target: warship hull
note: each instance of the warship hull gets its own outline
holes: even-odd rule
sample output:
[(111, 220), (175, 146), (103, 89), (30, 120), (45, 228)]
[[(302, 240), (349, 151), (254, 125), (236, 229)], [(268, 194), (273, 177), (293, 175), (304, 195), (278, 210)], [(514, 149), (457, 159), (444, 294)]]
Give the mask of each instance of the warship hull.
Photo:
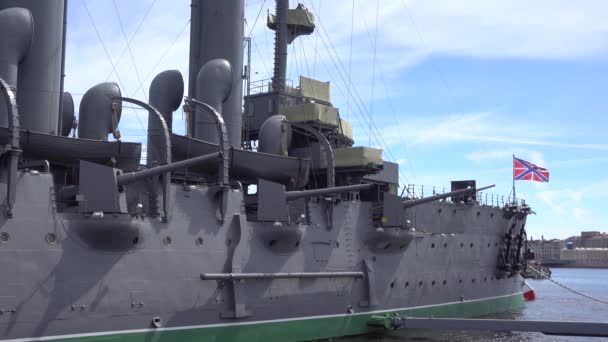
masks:
[(333, 209), (333, 225), (329, 228), (323, 201), (310, 200), (310, 223), (278, 224), (246, 221), (242, 190), (227, 191), (227, 218), (220, 224), (216, 218), (216, 201), (210, 187), (172, 184), (168, 225), (156, 219), (117, 214), (98, 217), (57, 212), (51, 173), (26, 171), (19, 174), (13, 218), (2, 218), (2, 242), (0, 246), (0, 310), (0, 338), (10, 340), (216, 341), (298, 341), (368, 333), (367, 321), (373, 314), (394, 314), (430, 317), (470, 317), (519, 308), (523, 305), (522, 279), (518, 273), (507, 277), (496, 270), (504, 236), (509, 227), (526, 223), (506, 214), (507, 209), (469, 203), (431, 202), (414, 207), (415, 229), (393, 233), (388, 229), (374, 229), (371, 224), (372, 209), (369, 203), (355, 200), (338, 202)]

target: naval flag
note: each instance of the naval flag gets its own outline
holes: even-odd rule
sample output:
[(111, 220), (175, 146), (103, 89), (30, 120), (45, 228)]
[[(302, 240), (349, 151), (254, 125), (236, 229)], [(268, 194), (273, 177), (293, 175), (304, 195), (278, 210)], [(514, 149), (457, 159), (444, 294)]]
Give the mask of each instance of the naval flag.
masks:
[(546, 169), (524, 160), (517, 158), (514, 155), (513, 160), (513, 174), (514, 180), (530, 180), (540, 182), (549, 182), (549, 171)]

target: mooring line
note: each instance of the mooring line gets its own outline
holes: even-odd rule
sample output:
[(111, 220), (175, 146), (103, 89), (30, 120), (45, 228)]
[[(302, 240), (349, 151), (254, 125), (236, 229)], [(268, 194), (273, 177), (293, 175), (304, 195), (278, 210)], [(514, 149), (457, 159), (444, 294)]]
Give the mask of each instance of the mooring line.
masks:
[(608, 304), (608, 301), (585, 294), (579, 291), (573, 289), (557, 281), (552, 279), (543, 272), (540, 270), (528, 265), (528, 267), (529, 267), (538, 273), (542, 278), (546, 279), (559, 286), (567, 290), (584, 297), (589, 299), (592, 300), (606, 304)]

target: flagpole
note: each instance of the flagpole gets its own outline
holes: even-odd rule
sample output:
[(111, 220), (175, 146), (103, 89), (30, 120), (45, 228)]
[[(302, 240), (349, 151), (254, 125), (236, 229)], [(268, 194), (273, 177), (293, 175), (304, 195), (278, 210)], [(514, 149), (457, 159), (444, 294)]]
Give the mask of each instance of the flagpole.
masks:
[[(512, 177), (513, 181), (513, 185), (512, 189), (513, 195), (513, 204), (517, 204), (516, 197), (515, 180), (514, 171)], [(513, 153), (513, 169), (514, 167), (514, 161), (515, 157)]]

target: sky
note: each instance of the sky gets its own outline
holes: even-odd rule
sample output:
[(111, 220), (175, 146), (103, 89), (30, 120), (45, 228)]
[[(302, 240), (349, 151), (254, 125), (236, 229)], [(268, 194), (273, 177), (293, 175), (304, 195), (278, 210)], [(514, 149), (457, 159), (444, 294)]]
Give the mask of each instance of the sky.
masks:
[[(425, 195), (448, 188), (451, 180), (476, 179), (479, 186), (497, 184), (490, 194), (508, 197), (512, 187), (512, 155), (550, 170), (550, 183), (516, 181), (516, 195), (530, 205), (536, 214), (528, 217), (528, 237), (565, 238), (587, 230), (608, 231), (608, 215), (605, 207), (608, 190), (608, 114), (607, 78), (608, 74), (608, 2), (585, 0), (494, 1), (474, 0), (443, 1), (415, 0), (300, 0), (315, 16), (317, 29), (312, 35), (299, 37), (289, 47), (288, 77), (296, 86), (299, 74), (332, 83), (332, 102), (355, 128), (355, 144), (383, 148), (384, 159), (399, 163), (401, 184), (414, 184), (418, 190), (424, 185)], [(125, 96), (146, 100), (150, 82), (158, 72), (170, 69), (180, 70), (187, 82), (190, 7), (188, 0), (69, 0), (65, 89), (74, 95), (77, 108), (81, 96), (90, 87), (105, 81), (118, 82)], [(265, 27), (266, 14), (274, 11), (274, 0), (245, 0), (245, 34), (252, 37), (252, 82), (272, 78), (273, 32)], [(145, 142), (146, 112), (126, 108), (119, 126), (124, 140)], [(184, 132), (184, 116), (181, 110), (174, 115), (174, 131)]]

